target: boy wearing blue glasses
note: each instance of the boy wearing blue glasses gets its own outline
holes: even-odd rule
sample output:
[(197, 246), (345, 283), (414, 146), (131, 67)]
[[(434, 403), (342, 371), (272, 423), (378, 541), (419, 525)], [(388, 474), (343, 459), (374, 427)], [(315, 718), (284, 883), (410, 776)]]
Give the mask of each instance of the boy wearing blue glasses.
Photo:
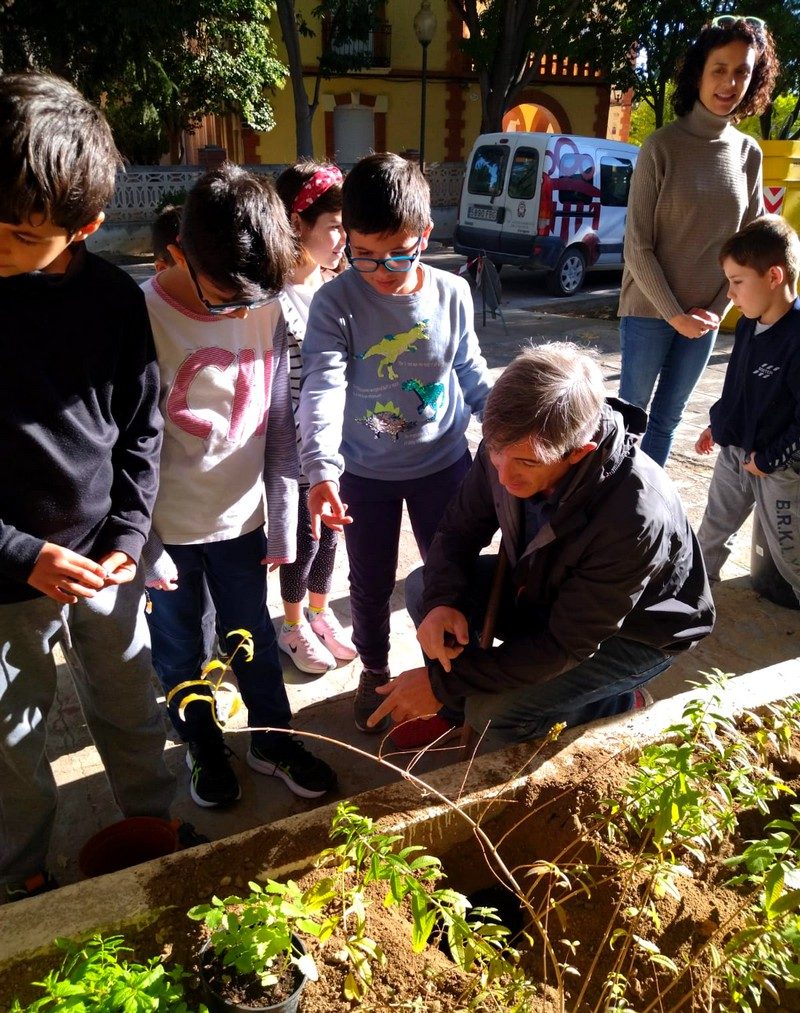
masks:
[[(296, 440), (289, 385), (288, 356), (281, 307), (273, 298), (296, 262), (294, 242), (282, 204), (270, 182), (235, 166), (225, 165), (204, 175), (189, 194), (181, 219), (179, 241), (167, 247), (175, 263), (143, 285), (155, 341), (161, 377), (161, 408), (165, 421), (160, 487), (153, 514), (153, 530), (166, 549), (151, 566), (151, 633), (154, 665), (168, 698), (169, 715), (188, 748), (192, 799), (203, 808), (233, 804), (242, 794), (210, 702), (193, 701), (181, 710), (184, 697), (203, 688), (193, 685), (205, 661), (203, 626), (206, 583), (216, 610), (218, 630), (250, 630), (255, 650), (251, 661), (238, 651), (231, 662), (253, 727), (289, 730), (291, 717), (274, 630), (266, 608), (266, 564), (276, 565), (294, 560), (297, 498)], [(246, 763), (256, 771), (282, 779), (295, 794), (307, 798), (319, 797), (336, 785), (335, 773), (286, 732), (252, 732)]]
[(390, 599), (395, 583), (402, 512), (404, 501), (423, 561), (444, 510), (471, 464), (465, 433), (471, 414), (482, 412), (491, 381), (474, 332), (471, 292), (465, 280), (419, 262), (432, 230), (429, 187), (417, 165), (393, 154), (379, 153), (360, 160), (344, 182), (342, 217), (348, 240), (346, 255), (351, 268), (322, 288), (312, 303), (304, 347), (303, 384), (299, 409), (303, 470), (310, 480), (309, 508), (316, 533), (322, 519), (331, 529), (344, 529), (349, 561), (353, 638), (364, 665), (354, 703), (355, 724), (364, 732), (384, 732), (389, 721), (369, 729), (365, 721), (382, 701), (376, 690), (388, 681)]

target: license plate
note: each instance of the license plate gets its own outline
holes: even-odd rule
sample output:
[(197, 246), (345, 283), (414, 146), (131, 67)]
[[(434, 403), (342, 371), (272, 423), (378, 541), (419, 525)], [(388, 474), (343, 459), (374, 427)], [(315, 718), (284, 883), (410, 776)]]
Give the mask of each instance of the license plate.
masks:
[(468, 206), (467, 217), (470, 219), (496, 222), (498, 219), (498, 208), (485, 206)]

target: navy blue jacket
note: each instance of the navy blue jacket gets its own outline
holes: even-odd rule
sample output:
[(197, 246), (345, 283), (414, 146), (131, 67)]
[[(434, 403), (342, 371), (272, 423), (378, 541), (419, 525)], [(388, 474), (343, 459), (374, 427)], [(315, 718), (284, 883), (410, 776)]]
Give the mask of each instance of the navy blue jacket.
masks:
[(162, 422), (158, 407), (159, 379), (150, 325), (143, 296), (135, 282), (122, 270), (91, 254), (79, 242), (67, 272), (61, 275), (34, 273), (0, 279), (0, 461), (0, 604), (21, 601), (40, 595), (26, 581), (46, 540), (96, 560), (112, 550), (122, 550), (137, 561), (149, 530), (151, 512), (157, 489)]
[(791, 308), (776, 324), (755, 335), (756, 320), (741, 317), (736, 327), (735, 340), (720, 399), (710, 409), (711, 430), (715, 442), (723, 447), (734, 446), (752, 454), (756, 466), (765, 473), (792, 467), (800, 470), (800, 297)]

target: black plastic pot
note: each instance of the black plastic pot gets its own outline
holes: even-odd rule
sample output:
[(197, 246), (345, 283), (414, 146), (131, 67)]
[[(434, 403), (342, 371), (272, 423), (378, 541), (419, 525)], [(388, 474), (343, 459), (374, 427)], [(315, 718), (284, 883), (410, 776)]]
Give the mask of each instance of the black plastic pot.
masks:
[[(200, 950), (199, 972), (206, 1002), (211, 1013), (228, 1013), (228, 1011), (244, 1011), (244, 1013), (296, 1013), (299, 1008), (300, 997), (308, 979), (296, 966), (292, 965), (295, 981), (294, 991), (286, 999), (274, 1004), (256, 1006), (231, 1002), (223, 998), (213, 989), (208, 980), (206, 973), (205, 956), (211, 948), (209, 942)], [(304, 955), (306, 951), (302, 941), (297, 935), (292, 935), (293, 949), (296, 955)]]

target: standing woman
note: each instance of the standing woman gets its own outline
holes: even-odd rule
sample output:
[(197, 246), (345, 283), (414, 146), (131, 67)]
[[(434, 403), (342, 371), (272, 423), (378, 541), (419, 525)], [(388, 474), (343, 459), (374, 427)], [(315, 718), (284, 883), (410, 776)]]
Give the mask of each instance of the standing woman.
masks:
[[(317, 290), (335, 274), (340, 265), (345, 243), (341, 217), (342, 198), (341, 193), (342, 174), (336, 166), (307, 161), (287, 168), (275, 182), (298, 241), (299, 256), (290, 280), (279, 296), (286, 324), (289, 347), (293, 409), (297, 410), (302, 362), (302, 347), (311, 301)], [(357, 654), (352, 642), (328, 606), (338, 534), (323, 525), (319, 541), (313, 539), (307, 505), (308, 481), (300, 477), (296, 562), (280, 566), (280, 582), (284, 611), (284, 621), (277, 643), (300, 670), (310, 674), (322, 673), (335, 666), (337, 660), (353, 660)], [(303, 607), (307, 592), (309, 605), (306, 613)]]
[(763, 212), (761, 152), (755, 140), (737, 130), (732, 124), (766, 109), (779, 70), (771, 37), (761, 19), (725, 14), (705, 26), (689, 48), (677, 73), (672, 103), (678, 118), (650, 135), (643, 144), (633, 177), (625, 236), (625, 261), (619, 309), (622, 360), (620, 397), (645, 409), (655, 389), (642, 448), (662, 466), (666, 463), (683, 410), (708, 361), (722, 317), (728, 306), (727, 283), (717, 258), (723, 241)]

